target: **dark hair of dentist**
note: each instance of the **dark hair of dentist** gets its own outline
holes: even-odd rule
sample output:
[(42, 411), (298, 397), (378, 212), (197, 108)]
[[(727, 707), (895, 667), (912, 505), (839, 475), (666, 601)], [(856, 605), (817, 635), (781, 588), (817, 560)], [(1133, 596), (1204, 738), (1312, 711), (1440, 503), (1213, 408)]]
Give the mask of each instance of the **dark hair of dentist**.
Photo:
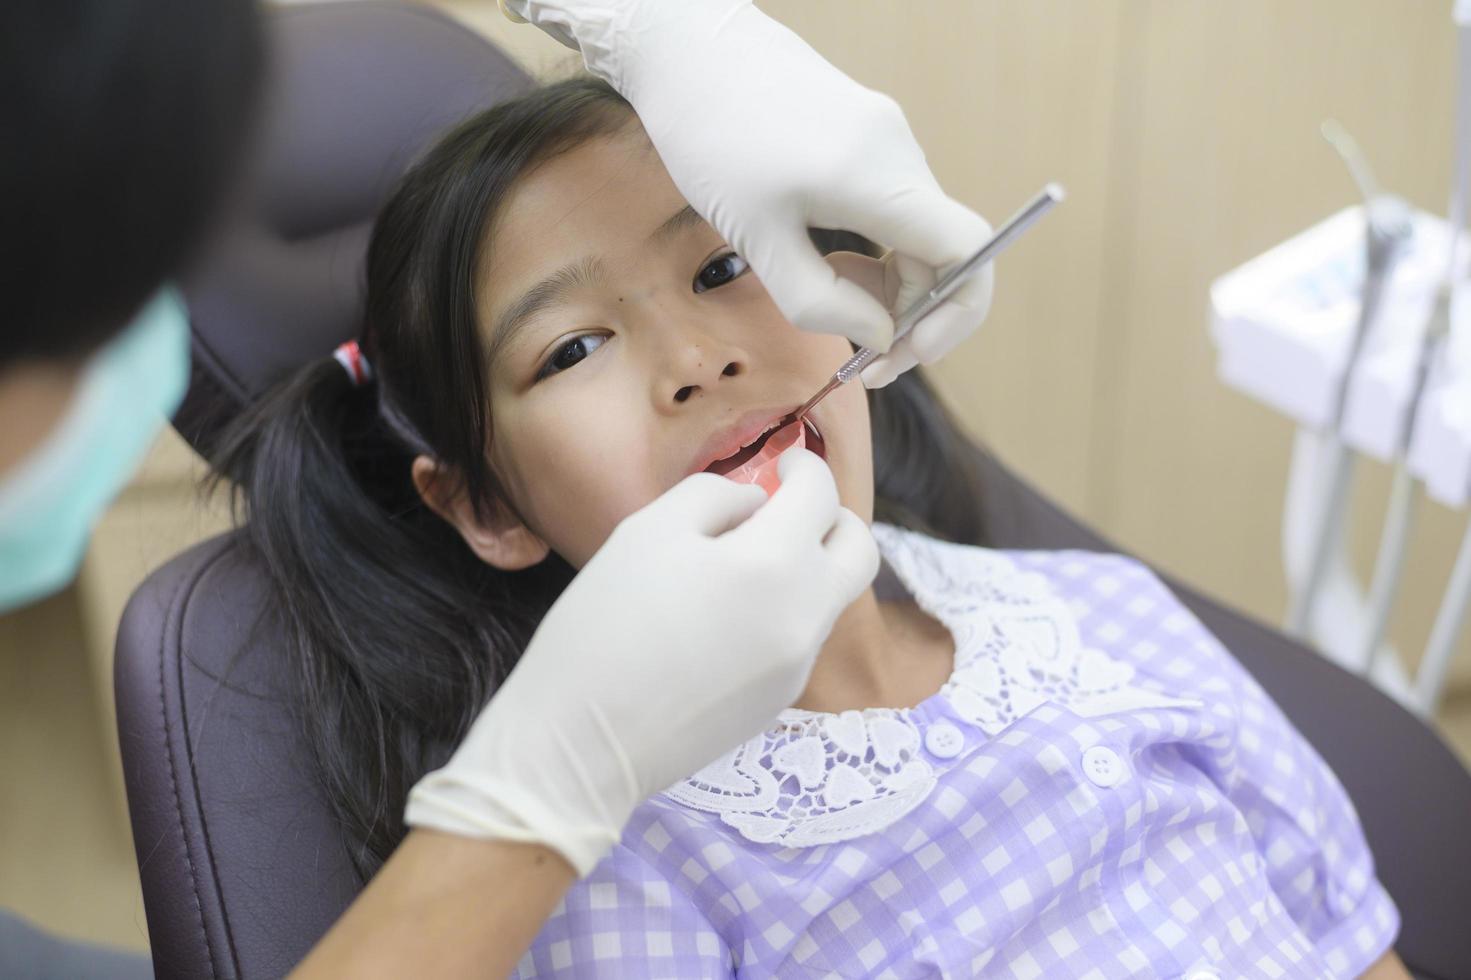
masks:
[[(218, 212), (247, 146), (265, 57), (256, 0), (12, 0), (0, 8), (0, 293), (6, 301), (0, 332), (0, 489), (10, 490), (9, 478), (48, 445), (81, 387), (82, 366), (103, 346), (122, 334), (162, 284), (179, 276)], [(0, 976), (150, 977), (150, 964), (135, 955), (58, 940), (0, 909)], [(31, 527), (7, 493), (8, 517), (60, 555), (71, 547), (43, 523)], [(0, 570), (24, 577), (31, 564), (9, 550), (15, 539), (6, 536), (0, 549)]]
[[(234, 479), (247, 507), (249, 542), (268, 568), (273, 594), (267, 606), (282, 615), (298, 667), (299, 715), (307, 727), (323, 790), (351, 842), (361, 872), (371, 873), (404, 835), (403, 804), (409, 790), (424, 773), (442, 764), (525, 648), (535, 628), (575, 571), (555, 553), (533, 568), (506, 573), (477, 558), (452, 527), (423, 504), (410, 476), (414, 457), (427, 454), (463, 476), (469, 498), (482, 513), (502, 495), (484, 455), (492, 429), (473, 278), (484, 234), (517, 179), (546, 158), (627, 124), (632, 107), (602, 80), (578, 78), (541, 88), (488, 110), (449, 133), (402, 179), (376, 220), (368, 254), (365, 346), (375, 380), (360, 387), (329, 357), (303, 370), (237, 422), (214, 463)], [(874, 442), (875, 518), (966, 543), (982, 543), (975, 502), (981, 488), (965, 438), (916, 370), (868, 393)], [(848, 233), (814, 231), (820, 250), (873, 251), (869, 243)]]
[(0, 332), (0, 372), (15, 363), (82, 358), (122, 329), (159, 285), (179, 275), (207, 229), (246, 150), (264, 59), (262, 31), (255, 0), (10, 0), (0, 14), (0, 272), (0, 293), (7, 301)]

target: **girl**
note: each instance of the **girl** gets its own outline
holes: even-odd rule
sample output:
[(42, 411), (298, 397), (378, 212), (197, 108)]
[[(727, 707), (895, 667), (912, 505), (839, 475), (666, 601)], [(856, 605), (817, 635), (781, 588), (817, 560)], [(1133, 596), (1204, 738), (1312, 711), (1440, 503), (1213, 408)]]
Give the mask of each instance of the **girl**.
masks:
[[(1375, 963), (1391, 971), (1398, 922), (1342, 786), (1259, 687), (1144, 566), (1121, 556), (983, 549), (964, 438), (914, 371), (880, 391), (845, 385), (816, 408), (801, 441), (832, 469), (842, 504), (872, 524), (885, 569), (833, 627), (800, 700), (765, 732), (639, 808), (615, 850), (569, 894), (520, 965), (519, 976), (945, 976), (1094, 977), (1357, 976)], [(324, 786), (368, 874), (395, 846), (407, 788), (442, 761), (516, 659), (544, 611), (622, 519), (694, 472), (770, 479), (769, 425), (816, 390), (853, 348), (841, 337), (800, 332), (783, 319), (743, 260), (684, 202), (627, 105), (603, 83), (578, 79), (541, 89), (476, 116), (447, 135), (403, 180), (379, 217), (369, 249), (365, 349), (374, 380), (358, 385), (331, 359), (301, 372), (241, 424), (218, 461), (250, 505), (249, 537), (268, 570), (301, 667), (301, 703)], [(882, 260), (846, 251), (828, 261), (890, 303), (894, 291)]]

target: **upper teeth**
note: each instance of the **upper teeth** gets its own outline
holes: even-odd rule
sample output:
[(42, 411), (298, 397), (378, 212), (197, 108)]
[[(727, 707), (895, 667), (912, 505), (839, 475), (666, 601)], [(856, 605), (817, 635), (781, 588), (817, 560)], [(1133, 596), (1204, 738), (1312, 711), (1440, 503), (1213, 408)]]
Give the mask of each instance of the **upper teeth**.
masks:
[(772, 423), (765, 429), (760, 432), (757, 436), (740, 448), (746, 448), (753, 444), (778, 427), (780, 420), (778, 419)]

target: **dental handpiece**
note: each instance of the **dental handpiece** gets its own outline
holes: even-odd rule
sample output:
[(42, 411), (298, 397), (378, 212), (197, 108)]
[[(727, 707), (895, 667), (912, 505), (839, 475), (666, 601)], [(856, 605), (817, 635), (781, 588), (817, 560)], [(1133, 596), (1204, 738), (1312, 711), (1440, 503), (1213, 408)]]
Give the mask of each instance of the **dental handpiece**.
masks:
[[(894, 341), (901, 339), (921, 320), (944, 302), (971, 277), (1066, 196), (1064, 189), (1056, 183), (1049, 183), (1035, 197), (1013, 216), (974, 254), (959, 264), (901, 314), (895, 323)], [(839, 368), (823, 388), (782, 422), (783, 426), (799, 420), (834, 389), (858, 376), (881, 353), (872, 347), (863, 347)]]

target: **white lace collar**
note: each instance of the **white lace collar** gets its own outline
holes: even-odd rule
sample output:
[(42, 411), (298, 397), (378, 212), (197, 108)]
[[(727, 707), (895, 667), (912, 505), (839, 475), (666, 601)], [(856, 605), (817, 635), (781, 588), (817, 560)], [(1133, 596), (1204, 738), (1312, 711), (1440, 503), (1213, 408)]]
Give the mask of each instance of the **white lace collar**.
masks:
[[(1055, 702), (1084, 717), (1152, 707), (1199, 706), (1199, 701), (1169, 697), (1133, 684), (1133, 667), (1081, 642), (1074, 616), (1041, 574), (1023, 571), (1000, 552), (949, 543), (877, 522), (872, 529), (885, 562), (920, 607), (950, 629), (956, 646), (954, 671), (938, 693), (961, 718), (992, 737), (1045, 701)], [(797, 847), (839, 842), (882, 830), (919, 804), (934, 789), (936, 766), (920, 751), (921, 737), (915, 715), (921, 708), (871, 708), (834, 714), (788, 708), (775, 725), (664, 793), (685, 806), (715, 814), (751, 841)]]

